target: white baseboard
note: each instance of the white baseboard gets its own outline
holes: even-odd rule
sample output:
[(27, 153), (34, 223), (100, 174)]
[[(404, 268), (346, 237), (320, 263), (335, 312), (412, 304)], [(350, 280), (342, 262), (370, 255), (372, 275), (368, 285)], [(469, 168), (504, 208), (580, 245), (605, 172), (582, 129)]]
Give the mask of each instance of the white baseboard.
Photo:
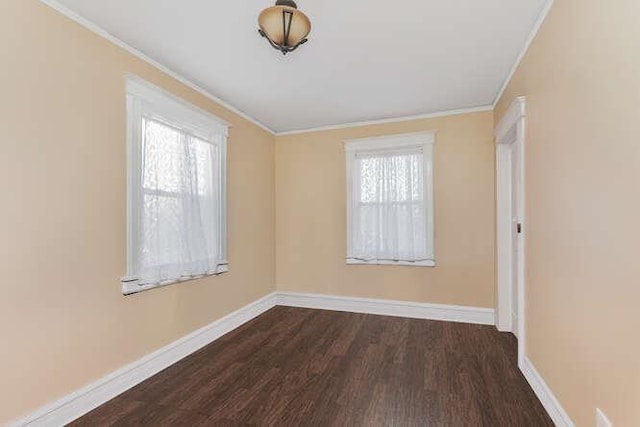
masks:
[(106, 376), (101, 379), (46, 406), (24, 418), (9, 424), (13, 426), (62, 426), (78, 418), (180, 360), (275, 306), (276, 300), (276, 294), (272, 293), (148, 355)]
[(491, 325), (495, 325), (495, 309), (412, 302), (327, 295), (290, 292), (277, 292), (277, 305), (359, 313), (445, 321)]
[(14, 422), (9, 426), (62, 426), (78, 418), (219, 338), (229, 332), (277, 305), (404, 317), (481, 324), (494, 324), (495, 314), (493, 309), (397, 301), (286, 292), (275, 292), (260, 299), (108, 375), (34, 412), (26, 417)]
[(574, 423), (568, 415), (542, 377), (526, 355), (521, 364), (520, 369), (540, 401), (557, 427), (574, 427)]

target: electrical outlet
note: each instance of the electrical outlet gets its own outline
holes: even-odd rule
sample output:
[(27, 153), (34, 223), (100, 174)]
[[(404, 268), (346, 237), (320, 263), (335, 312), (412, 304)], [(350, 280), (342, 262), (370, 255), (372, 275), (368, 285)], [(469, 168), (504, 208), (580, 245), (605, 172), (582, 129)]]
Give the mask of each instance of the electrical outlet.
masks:
[(596, 411), (596, 427), (613, 427), (613, 425), (601, 409), (597, 408)]

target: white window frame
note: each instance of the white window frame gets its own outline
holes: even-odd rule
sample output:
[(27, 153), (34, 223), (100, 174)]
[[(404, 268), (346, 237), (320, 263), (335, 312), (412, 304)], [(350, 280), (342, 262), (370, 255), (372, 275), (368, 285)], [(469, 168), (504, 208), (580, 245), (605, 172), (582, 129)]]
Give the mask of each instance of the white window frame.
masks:
[[(226, 186), (227, 139), (229, 123), (134, 75), (126, 74), (127, 143), (127, 275), (121, 281), (122, 293), (127, 295), (202, 277), (228, 272), (226, 225)], [(173, 280), (151, 284), (138, 284), (136, 278), (132, 277), (137, 260), (141, 207), (141, 181), (142, 129), (143, 113), (147, 116), (157, 115), (161, 121), (191, 134), (205, 141), (217, 144), (219, 149), (218, 164), (214, 166), (218, 174), (217, 178), (219, 199), (217, 204), (218, 251), (221, 258), (220, 264), (214, 273), (197, 276), (184, 276)], [(221, 135), (225, 137), (215, 138)]]
[[(433, 167), (433, 153), (436, 131), (390, 135), (378, 137), (355, 139), (344, 141), (344, 146), (346, 157), (347, 205), (347, 251), (346, 264), (351, 265), (390, 265), (428, 267), (435, 267), (436, 263), (435, 250), (435, 213)], [(426, 235), (427, 260), (414, 262), (408, 261), (364, 260), (356, 259), (352, 256), (353, 240), (351, 229), (353, 220), (352, 216), (355, 210), (354, 205), (358, 201), (353, 199), (354, 185), (355, 162), (358, 155), (373, 153), (392, 153), (396, 150), (420, 149), (423, 154), (424, 162), (424, 201), (426, 217)]]

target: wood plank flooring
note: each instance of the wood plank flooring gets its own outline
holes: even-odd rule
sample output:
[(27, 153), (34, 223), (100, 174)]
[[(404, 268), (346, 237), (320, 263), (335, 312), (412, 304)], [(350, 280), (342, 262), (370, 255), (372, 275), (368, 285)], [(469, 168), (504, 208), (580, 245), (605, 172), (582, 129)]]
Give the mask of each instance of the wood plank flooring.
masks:
[(276, 307), (74, 422), (73, 426), (449, 426), (554, 426), (517, 367), (515, 338), (509, 334), (496, 332), (495, 327), (284, 307)]

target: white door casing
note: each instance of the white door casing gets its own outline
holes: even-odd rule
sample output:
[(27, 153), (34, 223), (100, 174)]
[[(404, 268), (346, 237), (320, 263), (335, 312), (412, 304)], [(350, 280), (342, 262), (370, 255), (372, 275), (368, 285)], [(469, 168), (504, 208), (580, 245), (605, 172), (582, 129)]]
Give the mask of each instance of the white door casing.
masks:
[(497, 219), (497, 295), (496, 326), (501, 331), (513, 332), (518, 339), (518, 356), (520, 364), (524, 356), (525, 342), (525, 245), (525, 201), (524, 162), (526, 130), (526, 98), (518, 97), (513, 102), (495, 129), (496, 147)]

